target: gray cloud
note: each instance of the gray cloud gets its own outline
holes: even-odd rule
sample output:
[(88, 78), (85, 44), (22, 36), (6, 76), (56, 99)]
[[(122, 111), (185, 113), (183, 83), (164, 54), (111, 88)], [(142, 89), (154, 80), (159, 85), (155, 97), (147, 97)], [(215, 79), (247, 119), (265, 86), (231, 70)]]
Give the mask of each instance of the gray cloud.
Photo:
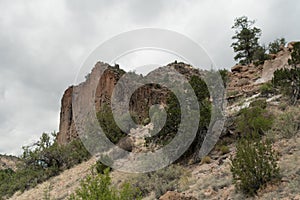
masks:
[[(235, 62), (233, 58), (233, 52), (230, 46), (233, 32), (230, 28), (235, 17), (245, 15), (257, 20), (257, 26), (263, 30), (262, 42), (266, 43), (279, 37), (285, 37), (288, 41), (300, 39), (297, 30), (300, 30), (299, 18), (300, 2), (296, 0), (287, 1), (279, 0), (223, 1), (209, 0), (199, 1), (193, 0), (181, 1), (177, 0), (171, 1), (149, 1), (141, 0), (123, 1), (119, 0), (105, 1), (94, 0), (86, 2), (78, 0), (51, 0), (39, 1), (33, 0), (12, 2), (8, 0), (2, 0), (0, 4), (0, 135), (0, 153), (12, 153), (17, 154), (21, 152), (21, 146), (29, 143), (38, 138), (43, 131), (50, 132), (58, 129), (58, 121), (61, 97), (65, 89), (74, 82), (80, 66), (91, 51), (104, 41), (122, 32), (145, 27), (166, 28), (186, 35), (204, 47), (218, 67), (230, 68)], [(125, 64), (128, 69), (136, 63), (136, 59), (132, 56), (129, 60), (121, 60), (121, 64)], [(155, 64), (166, 64), (166, 57), (162, 56), (161, 59), (155, 59)], [(150, 59), (147, 55), (143, 55), (144, 60)]]
[(152, 1), (142, 0), (132, 0), (128, 7), (128, 12), (130, 17), (133, 22), (140, 24), (148, 25), (149, 23), (157, 21), (161, 16), (165, 10), (169, 9), (168, 7), (168, 3), (165, 1), (156, 0)]

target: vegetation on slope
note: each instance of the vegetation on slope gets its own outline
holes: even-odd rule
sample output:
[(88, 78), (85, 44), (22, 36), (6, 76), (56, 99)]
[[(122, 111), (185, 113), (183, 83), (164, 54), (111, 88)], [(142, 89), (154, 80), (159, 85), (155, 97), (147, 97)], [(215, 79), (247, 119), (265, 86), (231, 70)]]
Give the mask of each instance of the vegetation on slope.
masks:
[(86, 177), (86, 179), (81, 182), (81, 187), (76, 190), (75, 194), (72, 194), (69, 199), (72, 200), (90, 200), (94, 199), (101, 200), (130, 200), (135, 199), (137, 200), (142, 198), (140, 193), (139, 190), (133, 187), (128, 183), (123, 183), (122, 187), (119, 189), (115, 187), (113, 187), (111, 183), (111, 179), (109, 175), (109, 171), (108, 167), (105, 171), (104, 169), (104, 174), (93, 174)]
[[(58, 175), (61, 172), (66, 169), (68, 169), (77, 164), (90, 158), (90, 154), (86, 150), (80, 140), (75, 140), (65, 146), (61, 146), (57, 144), (56, 140), (51, 140), (50, 134), (43, 133), (39, 141), (32, 145), (23, 147), (23, 154), (20, 158), (21, 161), (16, 171), (9, 169), (4, 170), (0, 170), (0, 199), (5, 197), (9, 197), (17, 191), (23, 191), (34, 187), (38, 184), (49, 179), (50, 177)], [(53, 134), (54, 139), (57, 134)]]

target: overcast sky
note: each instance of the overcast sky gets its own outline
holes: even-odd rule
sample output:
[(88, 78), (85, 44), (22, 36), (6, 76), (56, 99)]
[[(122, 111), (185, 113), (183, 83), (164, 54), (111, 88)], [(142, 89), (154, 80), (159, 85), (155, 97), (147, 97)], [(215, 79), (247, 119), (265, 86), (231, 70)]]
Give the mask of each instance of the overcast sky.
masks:
[[(146, 0), (123, 1), (119, 0), (92, 0), (88, 1), (72, 0), (15, 0), (0, 0), (0, 153), (15, 154), (21, 153), (21, 146), (28, 144), (37, 139), (44, 132), (58, 131), (60, 100), (65, 89), (73, 84), (80, 66), (92, 51), (103, 42), (118, 34), (135, 29), (148, 27), (169, 29), (184, 34), (204, 47), (216, 65), (221, 68), (229, 68), (235, 64), (233, 58), (234, 54), (230, 46), (232, 42), (231, 38), (234, 32), (231, 28), (234, 18), (244, 15), (257, 20), (256, 26), (262, 29), (263, 33), (261, 41), (267, 43), (279, 37), (285, 37), (287, 41), (299, 40), (300, 20), (300, 0), (255, 0), (251, 1), (231, 0), (172, 0), (168, 1)], [(162, 60), (162, 64), (170, 61)], [(131, 63), (124, 61), (125, 65)]]

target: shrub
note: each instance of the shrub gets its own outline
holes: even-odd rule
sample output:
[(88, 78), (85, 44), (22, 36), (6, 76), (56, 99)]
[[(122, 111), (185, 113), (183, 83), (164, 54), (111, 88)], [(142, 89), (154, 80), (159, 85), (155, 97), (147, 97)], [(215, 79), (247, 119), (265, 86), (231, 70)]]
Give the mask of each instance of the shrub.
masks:
[(80, 186), (81, 187), (76, 190), (74, 194), (71, 195), (69, 199), (72, 200), (88, 200), (92, 199), (103, 200), (124, 200), (141, 199), (141, 196), (139, 191), (128, 183), (124, 183), (120, 189), (119, 190), (111, 185), (111, 179), (109, 176), (109, 169), (105, 169), (103, 174), (89, 175), (86, 179), (81, 182)]
[(267, 97), (271, 94), (274, 94), (275, 93), (275, 89), (272, 84), (273, 83), (268, 82), (263, 84), (260, 86), (260, 92), (262, 96)]
[(173, 191), (177, 189), (178, 190), (178, 186), (182, 176), (188, 176), (184, 170), (183, 169), (183, 168), (178, 165), (172, 165), (157, 171), (138, 175), (130, 181), (141, 191), (143, 196), (147, 196), (148, 195), (152, 192), (154, 191), (156, 198), (158, 198), (162, 195), (166, 193), (168, 191)]
[(225, 145), (223, 145), (220, 147), (220, 151), (222, 155), (229, 153), (230, 151), (229, 147)]
[[(39, 141), (33, 145), (29, 146), (23, 146), (24, 153), (23, 151), (22, 159), (27, 167), (36, 167), (44, 169), (50, 169), (53, 171), (57, 170), (58, 171), (64, 170), (69, 168), (90, 158), (90, 154), (85, 148), (81, 141), (78, 139), (73, 140), (69, 144), (65, 145), (59, 145), (56, 140), (51, 141), (49, 134), (43, 133)], [(55, 133), (53, 138), (57, 138)]]
[(94, 166), (94, 168), (98, 174), (104, 174), (104, 173), (107, 168), (110, 172), (111, 168), (110, 167), (104, 164), (99, 160), (98, 160)]
[(233, 182), (237, 189), (248, 195), (252, 196), (256, 194), (257, 190), (261, 188), (266, 185), (270, 181), (279, 177), (279, 169), (277, 165), (277, 157), (275, 153), (272, 149), (270, 142), (259, 140), (255, 140), (248, 138), (241, 138), (237, 145), (237, 150), (235, 158), (231, 158), (231, 170), (233, 177)]
[[(33, 187), (42, 182), (49, 179), (51, 177), (57, 175), (62, 171), (90, 158), (90, 154), (84, 147), (80, 140), (75, 140), (68, 144), (63, 146), (57, 144), (57, 140), (51, 140), (50, 134), (43, 133), (39, 141), (32, 145), (23, 147), (24, 152), (21, 158), (21, 162), (15, 172), (10, 171), (5, 173), (1, 173), (5, 178), (0, 180), (0, 197), (4, 196), (9, 197), (19, 190), (22, 192)], [(56, 138), (56, 134), (54, 133), (52, 138)]]
[(211, 162), (211, 158), (208, 156), (204, 156), (201, 161), (201, 164), (210, 164)]
[(266, 109), (267, 105), (267, 103), (265, 99), (256, 99), (258, 100), (254, 100), (254, 101), (250, 103), (250, 107), (258, 107), (264, 109)]
[(283, 138), (287, 138), (288, 139), (293, 137), (299, 133), (300, 129), (300, 108), (298, 107), (289, 107), (285, 112), (279, 115), (275, 118), (274, 125), (270, 131), (271, 132), (274, 134), (278, 135)]
[(238, 132), (243, 134), (246, 135), (251, 135), (252, 133), (256, 133), (262, 135), (263, 133), (271, 128), (273, 123), (273, 116), (264, 109), (258, 106), (254, 106), (254, 107), (245, 108), (241, 110), (238, 117), (237, 118), (237, 128)]

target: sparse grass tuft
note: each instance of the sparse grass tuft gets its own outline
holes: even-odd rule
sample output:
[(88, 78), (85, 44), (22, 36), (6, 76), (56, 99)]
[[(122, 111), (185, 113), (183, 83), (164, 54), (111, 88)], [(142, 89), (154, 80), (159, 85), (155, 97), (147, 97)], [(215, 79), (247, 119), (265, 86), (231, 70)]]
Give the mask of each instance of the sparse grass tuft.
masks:
[(182, 177), (186, 177), (189, 176), (185, 170), (181, 166), (177, 165), (172, 165), (163, 169), (153, 172), (142, 174), (140, 174), (135, 177), (131, 180), (132, 184), (141, 190), (143, 196), (147, 196), (148, 195), (152, 192), (154, 191), (156, 198), (158, 198), (162, 195), (166, 193), (168, 191), (180, 190), (179, 185), (186, 187), (187, 183), (186, 180), (182, 179)]
[(210, 164), (211, 162), (211, 158), (208, 156), (206, 156), (202, 158), (201, 163), (202, 164)]

